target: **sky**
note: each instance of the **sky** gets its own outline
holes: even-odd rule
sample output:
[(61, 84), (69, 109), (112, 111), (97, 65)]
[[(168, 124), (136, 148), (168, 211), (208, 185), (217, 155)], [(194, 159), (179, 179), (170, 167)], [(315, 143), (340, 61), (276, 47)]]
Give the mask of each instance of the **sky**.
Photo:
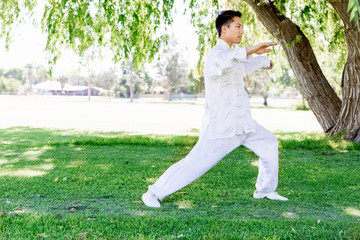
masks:
[[(39, 64), (47, 67), (48, 65), (45, 53), (46, 37), (39, 28), (35, 28), (31, 23), (25, 23), (13, 27), (13, 39), (8, 52), (5, 48), (5, 39), (0, 39), (0, 68), (6, 69), (15, 68), (22, 68), (27, 64)], [(182, 11), (173, 14), (174, 21), (170, 29), (174, 34), (174, 38), (176, 39), (189, 66), (195, 66), (197, 61), (198, 54), (196, 50), (197, 42), (197, 38), (194, 27), (190, 23), (190, 15), (182, 15)], [(69, 49), (64, 51), (61, 57), (54, 68), (53, 74), (56, 76), (64, 75), (73, 71), (80, 70), (81, 73), (85, 74), (88, 69), (80, 65), (78, 56)], [(91, 64), (91, 68), (97, 73), (105, 71), (114, 67), (114, 65), (111, 59), (111, 54), (105, 51), (102, 59), (95, 60)], [(184, 9), (184, 6), (176, 6), (175, 9)], [(182, 1), (176, 1), (180, 4), (183, 4)]]

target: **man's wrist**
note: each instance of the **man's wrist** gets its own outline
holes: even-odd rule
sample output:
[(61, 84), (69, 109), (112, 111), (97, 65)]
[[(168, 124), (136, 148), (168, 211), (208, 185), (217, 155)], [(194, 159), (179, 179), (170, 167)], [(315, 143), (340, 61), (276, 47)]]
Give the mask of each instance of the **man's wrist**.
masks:
[(250, 47), (246, 47), (246, 51), (247, 57), (254, 53), (253, 51), (253, 47), (251, 45)]

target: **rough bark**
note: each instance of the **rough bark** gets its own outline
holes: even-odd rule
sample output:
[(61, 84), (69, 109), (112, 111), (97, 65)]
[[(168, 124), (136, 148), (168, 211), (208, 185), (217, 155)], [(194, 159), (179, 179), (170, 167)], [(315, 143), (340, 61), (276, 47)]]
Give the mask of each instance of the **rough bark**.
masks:
[(334, 127), (330, 130), (329, 135), (335, 135), (340, 133), (345, 135), (345, 139), (360, 142), (360, 26), (350, 21), (349, 15), (347, 12), (348, 0), (339, 0), (335, 1), (331, 0), (327, 0), (339, 15), (344, 23), (344, 28), (348, 51), (347, 61), (344, 67), (342, 78), (342, 106), (338, 121)]
[[(328, 82), (323, 73), (318, 63), (311, 46), (307, 38), (298, 26), (280, 12), (270, 0), (263, 0), (263, 4), (260, 4), (260, 0), (243, 0), (252, 7), (259, 19), (270, 33), (274, 36), (281, 45), (285, 52), (289, 61), (291, 67), (299, 84), (300, 90), (307, 101), (310, 107), (324, 131), (325, 133), (334, 127), (338, 120), (339, 114), (341, 107), (341, 101)], [(299, 41), (295, 41), (298, 35), (302, 37)]]

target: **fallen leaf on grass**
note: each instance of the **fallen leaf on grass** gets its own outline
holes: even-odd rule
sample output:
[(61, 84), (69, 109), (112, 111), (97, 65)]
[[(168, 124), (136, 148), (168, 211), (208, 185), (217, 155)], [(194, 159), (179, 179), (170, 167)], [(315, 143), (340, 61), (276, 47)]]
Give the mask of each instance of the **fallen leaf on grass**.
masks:
[(72, 212), (76, 212), (76, 208), (71, 208), (70, 211)]
[(36, 238), (46, 238), (51, 236), (52, 235), (47, 235), (44, 233), (36, 235)]
[(178, 236), (175, 236), (173, 237), (177, 239), (183, 237), (185, 235), (182, 234)]
[(56, 177), (54, 180), (54, 182), (57, 182), (59, 179), (59, 177)]
[(83, 233), (79, 233), (78, 236), (79, 237), (81, 238), (79, 239), (85, 239), (88, 234), (87, 232), (81, 232)]
[(112, 224), (116, 223), (115, 222), (115, 221), (111, 219), (110, 222)]
[(212, 208), (217, 208), (219, 206), (212, 206)]
[(64, 176), (63, 181), (66, 181), (67, 179), (67, 177), (65, 177)]
[(297, 215), (295, 213), (289, 212), (283, 212), (282, 215), (283, 217), (293, 219), (293, 218), (297, 218)]
[(59, 213), (55, 213), (54, 216), (58, 217), (62, 217), (62, 213), (58, 212)]
[(63, 237), (72, 239), (73, 237), (69, 235), (66, 235)]
[(178, 206), (178, 209), (185, 209), (186, 207), (182, 205)]
[(315, 230), (318, 229), (316, 227), (312, 226), (311, 228)]
[(29, 211), (29, 210), (23, 207), (17, 207), (12, 210), (15, 210), (8, 213), (13, 214), (15, 214), (24, 213), (28, 211)]

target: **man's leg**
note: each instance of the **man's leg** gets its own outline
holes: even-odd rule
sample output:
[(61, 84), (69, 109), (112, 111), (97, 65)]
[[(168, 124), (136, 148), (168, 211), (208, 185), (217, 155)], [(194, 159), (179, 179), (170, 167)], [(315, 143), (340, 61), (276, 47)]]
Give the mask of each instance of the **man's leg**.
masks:
[(210, 169), (225, 156), (230, 152), (240, 145), (244, 136), (240, 137), (228, 138), (212, 140), (208, 139), (206, 135), (204, 137), (200, 138), (198, 142), (186, 157), (173, 165), (163, 173), (163, 175), (153, 185), (149, 186), (149, 190), (157, 199), (161, 200), (165, 197), (184, 187), (197, 179)]
[(266, 129), (258, 124), (256, 129), (256, 133), (248, 135), (246, 139), (243, 144), (246, 147), (252, 150), (255, 154), (259, 156), (259, 171), (257, 180), (256, 185), (256, 190), (254, 194), (254, 198), (262, 198), (267, 197), (271, 199), (282, 200), (287, 200), (287, 199), (276, 194), (275, 190), (276, 190), (278, 183), (278, 142), (276, 136)]

